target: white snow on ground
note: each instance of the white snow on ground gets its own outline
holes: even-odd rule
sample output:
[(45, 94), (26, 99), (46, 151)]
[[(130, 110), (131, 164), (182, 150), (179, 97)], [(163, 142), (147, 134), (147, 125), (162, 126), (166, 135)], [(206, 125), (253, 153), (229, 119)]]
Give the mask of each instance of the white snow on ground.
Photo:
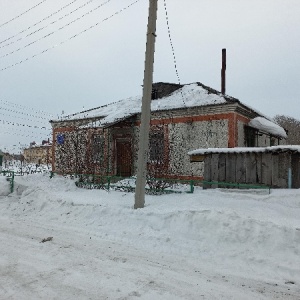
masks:
[[(57, 176), (51, 179), (47, 174), (32, 174), (25, 176), (16, 176), (15, 193), (9, 194), (8, 181), (0, 181), (0, 290), (0, 299), (130, 299), (284, 299), (300, 299), (300, 190), (272, 190), (270, 195), (265, 191), (205, 190), (197, 187), (194, 194), (177, 194), (158, 196), (146, 196), (146, 205), (144, 209), (133, 210), (134, 194), (114, 191), (77, 189), (72, 180)], [(52, 241), (40, 242), (47, 237), (53, 237)]]

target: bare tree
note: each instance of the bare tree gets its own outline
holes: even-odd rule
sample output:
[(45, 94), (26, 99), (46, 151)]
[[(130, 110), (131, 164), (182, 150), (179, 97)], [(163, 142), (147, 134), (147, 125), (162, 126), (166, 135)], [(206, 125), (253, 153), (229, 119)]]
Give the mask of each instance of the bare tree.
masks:
[(277, 115), (274, 117), (274, 121), (279, 125), (285, 129), (287, 131), (288, 137), (286, 143), (292, 145), (300, 145), (300, 121), (294, 118), (288, 116), (282, 115)]

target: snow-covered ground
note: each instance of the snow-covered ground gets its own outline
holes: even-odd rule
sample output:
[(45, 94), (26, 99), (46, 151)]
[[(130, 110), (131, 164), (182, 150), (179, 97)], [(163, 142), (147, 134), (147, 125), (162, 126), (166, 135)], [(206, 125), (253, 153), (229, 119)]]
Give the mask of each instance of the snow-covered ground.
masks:
[[(2, 175), (0, 181), (0, 299), (32, 300), (41, 299), (163, 299), (300, 299), (300, 190), (272, 190), (270, 195), (265, 191), (203, 190), (199, 188), (192, 194), (179, 194), (156, 196), (146, 196), (146, 205), (144, 209), (133, 210), (134, 194), (125, 192), (78, 189), (72, 180), (57, 176), (52, 179), (46, 173), (15, 177), (15, 193), (9, 194), (9, 184)], [(49, 237), (53, 240), (41, 242)]]

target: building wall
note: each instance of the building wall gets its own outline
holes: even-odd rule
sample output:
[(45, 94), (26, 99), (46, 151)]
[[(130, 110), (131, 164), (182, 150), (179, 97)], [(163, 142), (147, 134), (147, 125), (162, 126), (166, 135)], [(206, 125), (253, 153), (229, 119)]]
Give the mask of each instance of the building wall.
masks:
[(189, 123), (184, 123), (170, 124), (169, 127), (170, 151), (170, 173), (175, 175), (203, 177), (203, 164), (191, 164), (187, 152), (197, 148), (228, 147), (228, 139), (229, 133), (228, 120), (223, 120), (201, 121)]
[[(200, 107), (153, 112), (151, 116), (151, 130), (162, 130), (164, 134), (164, 156), (162, 162), (148, 161), (148, 170), (159, 169), (153, 175), (158, 176), (178, 177), (183, 179), (203, 177), (204, 168), (203, 163), (190, 163), (188, 152), (198, 148), (214, 148), (241, 147), (245, 146), (245, 132), (244, 127), (254, 115), (251, 113), (243, 115), (243, 111), (236, 113), (237, 103), (224, 106)], [(78, 120), (74, 124), (65, 122), (61, 124), (66, 127), (59, 127), (59, 123), (53, 126), (53, 155), (55, 159), (53, 163), (53, 170), (66, 173), (93, 173), (115, 175), (118, 171), (117, 160), (121, 158), (116, 145), (124, 140), (133, 152), (129, 160), (132, 165), (132, 175), (136, 174), (137, 170), (138, 144), (139, 137), (140, 115), (136, 117), (116, 124), (108, 128), (85, 128), (78, 131), (74, 126), (86, 125), (86, 119), (82, 123)], [(91, 159), (93, 150), (92, 139), (95, 133), (100, 134), (104, 135), (105, 145), (104, 161), (100, 162), (95, 162)], [(64, 145), (57, 145), (58, 134), (65, 135)]]
[[(54, 147), (54, 152), (53, 154), (55, 158), (53, 162), (53, 168), (56, 172), (71, 173), (75, 173), (80, 174), (85, 169), (85, 165), (84, 158), (86, 156), (87, 148), (87, 130), (79, 132), (73, 128), (62, 128), (55, 130), (53, 135)], [(59, 139), (62, 142), (58, 142)]]

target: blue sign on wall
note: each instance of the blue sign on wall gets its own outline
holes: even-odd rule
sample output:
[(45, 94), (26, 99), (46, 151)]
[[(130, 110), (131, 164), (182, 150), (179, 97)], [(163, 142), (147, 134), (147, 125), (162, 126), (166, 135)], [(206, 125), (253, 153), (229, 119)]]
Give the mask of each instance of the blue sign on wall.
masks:
[(59, 134), (58, 136), (57, 134), (57, 143), (61, 145), (62, 144), (64, 144), (64, 138), (65, 138), (63, 134)]

